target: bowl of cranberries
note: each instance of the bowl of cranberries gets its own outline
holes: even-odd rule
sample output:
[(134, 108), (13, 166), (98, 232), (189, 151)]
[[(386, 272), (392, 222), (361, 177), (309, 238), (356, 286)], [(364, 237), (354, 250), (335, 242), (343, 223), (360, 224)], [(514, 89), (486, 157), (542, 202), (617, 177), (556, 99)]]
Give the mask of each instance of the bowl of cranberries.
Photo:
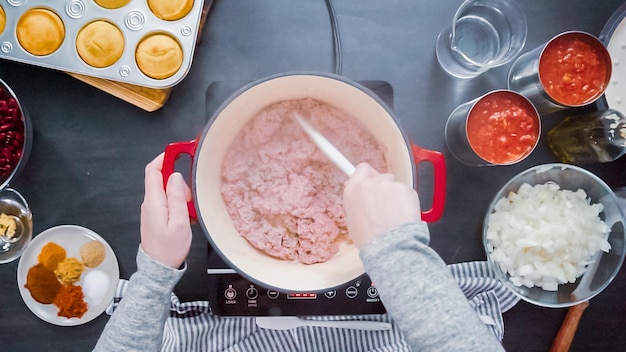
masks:
[(28, 116), (24, 110), (17, 97), (11, 89), (4, 81), (0, 79), (0, 189), (4, 189), (20, 170), (26, 162), (30, 149), (32, 134), (32, 130)]

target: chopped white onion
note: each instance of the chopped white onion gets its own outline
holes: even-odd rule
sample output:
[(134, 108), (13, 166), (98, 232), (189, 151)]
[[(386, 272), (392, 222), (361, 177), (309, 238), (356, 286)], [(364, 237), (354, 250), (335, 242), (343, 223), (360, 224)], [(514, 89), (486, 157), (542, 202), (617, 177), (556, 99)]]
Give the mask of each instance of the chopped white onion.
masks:
[(498, 264), (503, 272), (510, 274), (510, 281), (516, 286), (541, 287), (545, 290), (556, 291), (559, 284), (572, 283), (583, 274), (593, 255), (600, 250), (608, 252), (611, 247), (607, 240), (610, 229), (598, 216), (603, 210), (602, 204), (591, 204), (584, 190), (580, 189), (576, 191), (562, 190), (558, 184), (551, 182), (532, 186), (526, 183), (521, 185), (517, 193), (512, 192), (497, 201), (487, 221), (487, 239), (488, 249), (494, 262)]

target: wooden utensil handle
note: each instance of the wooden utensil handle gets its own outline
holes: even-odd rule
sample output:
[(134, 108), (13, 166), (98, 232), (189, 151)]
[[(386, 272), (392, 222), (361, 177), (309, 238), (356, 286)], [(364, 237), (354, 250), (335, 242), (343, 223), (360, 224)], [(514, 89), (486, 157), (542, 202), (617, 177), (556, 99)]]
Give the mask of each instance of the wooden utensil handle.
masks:
[(549, 352), (565, 352), (569, 351), (570, 346), (577, 329), (581, 317), (584, 311), (588, 306), (590, 302), (586, 301), (569, 308), (568, 311), (551, 347)]

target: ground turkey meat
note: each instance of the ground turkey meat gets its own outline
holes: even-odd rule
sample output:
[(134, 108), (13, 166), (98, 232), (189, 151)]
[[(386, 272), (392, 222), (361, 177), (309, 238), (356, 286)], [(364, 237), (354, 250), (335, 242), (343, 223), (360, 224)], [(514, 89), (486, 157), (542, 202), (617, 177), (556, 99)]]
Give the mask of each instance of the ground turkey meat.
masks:
[(310, 98), (279, 102), (267, 107), (245, 125), (230, 147), (223, 162), (221, 192), (237, 231), (255, 247), (274, 257), (310, 264), (327, 261), (337, 253), (342, 242), (349, 241), (344, 216), (342, 201), (343, 184), (348, 178), (312, 142), (291, 115), (297, 111), (344, 153), (352, 163), (367, 162), (382, 173), (387, 170), (383, 146), (355, 119), (328, 105)]

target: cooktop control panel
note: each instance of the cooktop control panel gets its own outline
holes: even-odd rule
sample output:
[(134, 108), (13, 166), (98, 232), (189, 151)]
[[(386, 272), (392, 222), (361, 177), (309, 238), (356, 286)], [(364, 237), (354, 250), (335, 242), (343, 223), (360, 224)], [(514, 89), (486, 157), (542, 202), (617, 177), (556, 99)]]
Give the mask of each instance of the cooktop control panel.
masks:
[(207, 272), (209, 284), (209, 304), (214, 314), (226, 316), (244, 316), (327, 315), (378, 314), (386, 313), (386, 311), (380, 299), (376, 288), (367, 275), (363, 275), (355, 280), (335, 289), (325, 292), (318, 293), (312, 292), (285, 293), (263, 287), (251, 282), (231, 269), (216, 269), (208, 268)]

